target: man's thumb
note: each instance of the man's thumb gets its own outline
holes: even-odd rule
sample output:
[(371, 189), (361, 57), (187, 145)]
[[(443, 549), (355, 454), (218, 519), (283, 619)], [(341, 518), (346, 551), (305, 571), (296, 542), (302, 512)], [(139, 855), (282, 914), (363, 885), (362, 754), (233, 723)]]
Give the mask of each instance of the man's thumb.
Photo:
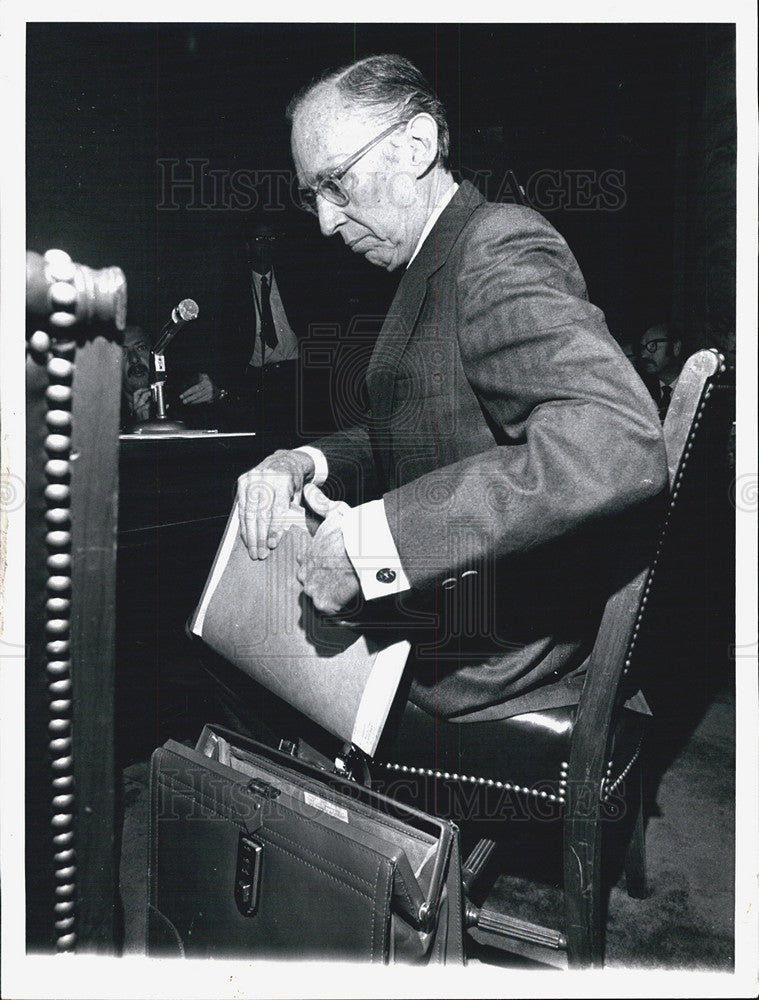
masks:
[(323, 518), (325, 518), (332, 513), (346, 509), (347, 505), (340, 501), (334, 501), (328, 498), (319, 487), (312, 483), (307, 483), (303, 489), (303, 498), (314, 513)]

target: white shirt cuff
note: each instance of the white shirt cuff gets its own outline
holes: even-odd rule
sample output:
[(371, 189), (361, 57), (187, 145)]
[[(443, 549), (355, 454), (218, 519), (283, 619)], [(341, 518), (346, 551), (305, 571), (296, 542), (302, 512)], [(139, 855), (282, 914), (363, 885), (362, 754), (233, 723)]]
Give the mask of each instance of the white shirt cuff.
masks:
[(410, 584), (401, 564), (399, 555), (387, 521), (383, 500), (374, 500), (348, 510), (343, 514), (342, 525), (343, 539), (346, 552), (359, 579), (364, 598), (368, 600), (401, 592), (410, 589)]
[(294, 450), (304, 452), (310, 456), (314, 462), (315, 466), (315, 472), (311, 481), (316, 485), (320, 486), (325, 482), (328, 477), (328, 465), (326, 457), (321, 450), (310, 446), (305, 445), (297, 448)]

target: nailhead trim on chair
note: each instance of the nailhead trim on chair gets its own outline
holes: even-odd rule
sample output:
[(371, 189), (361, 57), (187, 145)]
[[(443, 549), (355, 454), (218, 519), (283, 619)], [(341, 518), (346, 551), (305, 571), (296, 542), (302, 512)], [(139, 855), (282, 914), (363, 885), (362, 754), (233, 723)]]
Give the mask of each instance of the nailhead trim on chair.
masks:
[[(54, 911), (57, 952), (74, 952), (76, 947), (76, 863), (74, 808), (74, 782), (72, 748), (72, 687), (70, 654), (71, 532), (70, 499), (72, 404), (72, 387), (76, 341), (63, 339), (63, 330), (75, 320), (69, 312), (54, 312), (50, 319), (54, 331), (36, 330), (30, 335), (28, 345), (31, 352), (44, 358), (48, 377), (45, 449), (48, 457), (45, 464), (46, 538), (49, 554), (47, 559), (46, 646), (49, 699), (48, 746), (51, 757), (52, 812), (51, 829), (54, 852), (55, 898)], [(61, 280), (51, 288), (51, 307), (70, 305), (67, 296), (60, 303), (57, 298), (66, 291)], [(54, 269), (58, 258), (46, 262)]]
[(504, 782), (494, 779), (473, 776), (461, 775), (454, 772), (445, 772), (414, 766), (375, 761), (377, 765), (387, 769), (401, 772), (439, 779), (453, 780), (462, 782), (503, 789), (531, 795), (536, 798), (541, 798), (556, 802), (564, 802), (563, 798), (554, 794), (525, 787), (509, 782)]
[[(561, 790), (558, 795), (505, 781), (461, 774), (408, 765), (378, 761), (374, 761), (375, 765), (394, 771), (438, 779), (451, 780), (497, 788), (533, 796), (566, 805), (568, 762), (562, 760), (558, 785)], [(642, 748), (642, 736), (631, 758), (613, 782), (609, 783), (614, 762), (609, 761), (606, 775), (601, 788), (601, 801), (606, 802), (626, 777), (638, 759)]]
[[(664, 545), (676, 498), (678, 497), (685, 471), (693, 446), (695, 435), (701, 421), (701, 416), (714, 387), (714, 382), (709, 382), (706, 387), (688, 437), (667, 506), (664, 523), (660, 532), (658, 542), (645, 585), (622, 673), (626, 675), (629, 671), (632, 661), (632, 656), (640, 628), (640, 621), (649, 596), (658, 564)], [(718, 374), (725, 372), (725, 365), (723, 360), (719, 368)]]
[(74, 341), (59, 341), (50, 343), (46, 367), (49, 376), (46, 449), (51, 458), (45, 465), (48, 532), (46, 538), (49, 550), (47, 588), (51, 595), (47, 602), (48, 665), (47, 670), (50, 681), (49, 723), (53, 797), (52, 825), (56, 887), (55, 915), (56, 947), (57, 952), (74, 952), (76, 944), (76, 859), (74, 821), (74, 784), (71, 729), (71, 662), (69, 658), (70, 631), (71, 547), (70, 489), (68, 482), (71, 470), (71, 411)]
[(607, 777), (604, 782), (602, 788), (601, 800), (605, 802), (624, 780), (638, 759), (640, 755), (642, 748), (643, 737), (641, 736), (635, 751), (628, 763), (613, 782), (607, 786), (607, 782), (610, 775), (611, 767), (607, 773)]

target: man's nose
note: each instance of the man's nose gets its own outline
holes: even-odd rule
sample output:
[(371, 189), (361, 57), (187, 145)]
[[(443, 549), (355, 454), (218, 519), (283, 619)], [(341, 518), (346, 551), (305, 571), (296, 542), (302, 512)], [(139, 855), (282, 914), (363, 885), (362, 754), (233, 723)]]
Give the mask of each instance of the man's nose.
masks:
[(324, 236), (333, 236), (341, 224), (345, 221), (346, 217), (341, 207), (334, 204), (323, 197), (317, 195), (317, 205), (318, 217), (321, 231)]

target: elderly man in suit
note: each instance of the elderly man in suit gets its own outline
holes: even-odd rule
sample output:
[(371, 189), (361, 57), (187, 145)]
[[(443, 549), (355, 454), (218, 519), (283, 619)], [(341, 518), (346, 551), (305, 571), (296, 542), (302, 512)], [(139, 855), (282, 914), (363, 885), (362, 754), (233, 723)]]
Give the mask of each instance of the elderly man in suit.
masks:
[(405, 269), (366, 373), (370, 411), (365, 422), (294, 451), (276, 452), (238, 480), (241, 535), (253, 559), (264, 559), (281, 538), (283, 512), (309, 481), (355, 502), (347, 513), (325, 498), (320, 503), (326, 516), (297, 572), (305, 591), (321, 613), (339, 615), (363, 601), (363, 608), (390, 603), (406, 613), (412, 649), (410, 700), (426, 711), (460, 722), (492, 719), (572, 701), (568, 679), (580, 676), (604, 601), (603, 565), (621, 523), (654, 506), (666, 482), (665, 452), (655, 405), (608, 331), (602, 312), (588, 302), (582, 273), (563, 239), (540, 214), (522, 206), (487, 203), (467, 181), (457, 186), (447, 164), (449, 136), (442, 104), (417, 69), (402, 56), (374, 56), (327, 75), (298, 94), (289, 105), (292, 149), (304, 206), (316, 215), (324, 236), (339, 234), (350, 248), (380, 268)]

